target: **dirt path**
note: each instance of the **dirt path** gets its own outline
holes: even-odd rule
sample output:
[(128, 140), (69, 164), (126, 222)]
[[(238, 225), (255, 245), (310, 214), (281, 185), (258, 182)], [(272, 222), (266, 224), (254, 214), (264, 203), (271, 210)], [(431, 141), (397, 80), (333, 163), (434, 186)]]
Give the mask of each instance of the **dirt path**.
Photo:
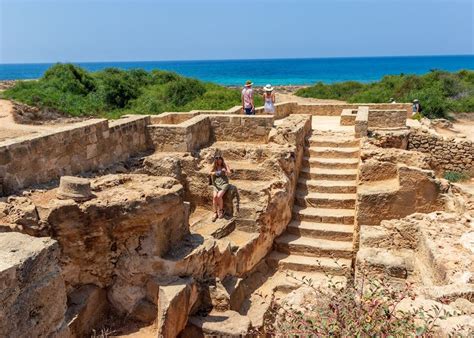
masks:
[[(57, 130), (62, 127), (71, 124), (69, 123), (61, 123), (34, 125), (26, 124), (22, 124), (15, 122), (12, 112), (13, 108), (12, 101), (0, 99), (0, 142), (5, 141), (5, 140), (22, 136), (40, 133), (42, 132), (49, 131)], [(78, 122), (76, 119), (74, 122)]]
[(7, 100), (0, 100), (0, 141), (3, 141), (7, 139), (37, 133), (46, 130), (51, 130), (51, 126), (47, 127), (48, 126), (25, 125), (16, 123), (12, 115), (12, 103)]
[(301, 97), (297, 96), (292, 93), (279, 93), (277, 88), (276, 90), (276, 99), (277, 103), (280, 102), (291, 101), (301, 103), (322, 103), (335, 104), (346, 103), (345, 101), (333, 100), (324, 99), (308, 98)]
[(449, 136), (458, 138), (462, 138), (467, 140), (474, 141), (474, 112), (472, 117), (466, 114), (461, 114), (458, 116), (456, 116), (456, 120), (452, 122), (452, 128), (447, 128), (436, 126), (434, 128), (438, 134), (445, 136)]

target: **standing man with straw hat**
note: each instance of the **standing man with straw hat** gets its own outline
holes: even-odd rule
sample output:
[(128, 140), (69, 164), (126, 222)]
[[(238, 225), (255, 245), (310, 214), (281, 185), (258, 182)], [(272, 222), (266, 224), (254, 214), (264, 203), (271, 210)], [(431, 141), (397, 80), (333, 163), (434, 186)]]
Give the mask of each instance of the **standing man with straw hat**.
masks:
[(245, 87), (243, 88), (241, 98), (242, 96), (242, 108), (246, 115), (255, 115), (254, 99), (252, 85), (254, 84), (249, 80), (245, 82)]

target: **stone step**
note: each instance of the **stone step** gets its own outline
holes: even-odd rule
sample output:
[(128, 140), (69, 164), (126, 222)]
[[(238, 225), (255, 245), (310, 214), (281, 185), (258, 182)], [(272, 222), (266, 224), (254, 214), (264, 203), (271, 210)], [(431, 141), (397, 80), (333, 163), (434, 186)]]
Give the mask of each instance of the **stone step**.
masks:
[(308, 193), (303, 191), (297, 191), (296, 196), (296, 204), (303, 207), (307, 206), (312, 207), (326, 208), (347, 209), (355, 208), (356, 194), (349, 194), (341, 193), (343, 194), (333, 193), (326, 193), (312, 192)]
[(236, 229), (242, 231), (252, 233), (258, 233), (260, 230), (260, 226), (256, 220), (254, 219), (243, 218), (239, 216), (235, 218), (235, 223)]
[(335, 169), (357, 169), (359, 164), (359, 158), (323, 158), (303, 157), (303, 167), (315, 168), (316, 167), (320, 168)]
[(231, 178), (229, 183), (237, 187), (240, 198), (241, 201), (245, 199), (252, 201), (258, 200), (263, 197), (267, 195), (267, 192), (269, 192), (274, 181), (244, 180), (240, 180)]
[(352, 181), (357, 179), (357, 173), (358, 173), (357, 169), (337, 169), (315, 168), (303, 167), (300, 172), (300, 177), (309, 179), (320, 180), (352, 180)]
[(335, 209), (323, 208), (303, 207), (295, 205), (293, 208), (293, 217), (295, 220), (316, 222), (323, 223), (332, 223), (353, 225), (355, 213), (354, 209)]
[(213, 222), (212, 219), (214, 213), (210, 211), (205, 214), (199, 219), (194, 221), (190, 220), (190, 230), (192, 234), (198, 234), (202, 236), (209, 236), (218, 239), (225, 237), (235, 230), (236, 226), (235, 219), (230, 217), (219, 219)]
[(358, 147), (341, 148), (329, 147), (305, 147), (304, 151), (304, 155), (307, 156), (321, 158), (358, 158), (360, 153), (360, 148)]
[(341, 148), (358, 147), (360, 144), (360, 139), (357, 139), (349, 137), (333, 137), (314, 135), (307, 139), (309, 145), (313, 147), (330, 147)]
[(297, 254), (305, 256), (318, 257), (324, 257), (345, 258), (352, 259), (352, 242), (342, 241), (335, 241), (323, 239), (318, 239), (300, 236), (287, 233), (285, 233), (275, 240), (275, 247), (277, 251), (288, 254)]
[(272, 267), (276, 269), (309, 272), (323, 272), (329, 275), (345, 275), (350, 271), (351, 263), (350, 259), (343, 258), (313, 257), (291, 254), (290, 255), (276, 251), (272, 251), (267, 258), (267, 262), (271, 268)]
[(231, 168), (232, 172), (231, 176), (231, 180), (267, 180), (270, 175), (269, 174), (268, 170), (263, 169), (260, 164), (248, 161), (229, 161), (229, 165)]
[(313, 238), (318, 238), (334, 240), (345, 241), (353, 241), (353, 226), (344, 224), (324, 223), (319, 223), (300, 221), (296, 221), (294, 220), (289, 223), (287, 228), (287, 232), (296, 235), (308, 237)]
[(314, 180), (303, 178), (299, 178), (298, 182), (297, 189), (302, 192), (313, 192), (336, 193), (357, 193), (357, 188), (356, 181), (345, 181), (323, 180)]

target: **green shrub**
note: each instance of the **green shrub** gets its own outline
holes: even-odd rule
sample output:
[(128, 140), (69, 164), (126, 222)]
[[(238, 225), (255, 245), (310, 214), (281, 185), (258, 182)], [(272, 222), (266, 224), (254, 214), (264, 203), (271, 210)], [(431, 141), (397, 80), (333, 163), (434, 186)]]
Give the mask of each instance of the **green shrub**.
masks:
[(79, 67), (69, 64), (57, 64), (54, 65), (46, 71), (43, 77), (44, 83), (51, 87), (54, 87), (61, 91), (75, 94), (86, 95), (95, 89), (95, 84), (93, 79), (86, 71)]
[(411, 102), (415, 99), (419, 99), (423, 109), (423, 115), (431, 118), (440, 117), (449, 118), (449, 112), (474, 112), (474, 71), (464, 70), (454, 73), (437, 70), (433, 70), (423, 76), (401, 74), (384, 76), (380, 81), (366, 84), (351, 81), (326, 85), (320, 82), (312, 86), (298, 90), (295, 95), (306, 97), (344, 100), (352, 103), (379, 103), (388, 102), (392, 97), (399, 102)]
[(96, 74), (96, 77), (98, 85), (98, 95), (103, 98), (103, 100), (109, 109), (123, 108), (127, 105), (129, 101), (138, 97), (140, 92), (140, 80), (139, 75), (132, 77), (132, 71), (126, 71), (114, 68), (108, 68)]
[(470, 177), (467, 173), (463, 173), (452, 171), (446, 171), (444, 174), (444, 178), (450, 181), (451, 182), (456, 182), (468, 180)]
[(178, 106), (182, 106), (202, 95), (206, 92), (204, 85), (200, 81), (193, 79), (185, 78), (181, 78), (166, 84), (164, 94), (167, 100), (172, 104)]
[[(157, 114), (167, 111), (186, 111), (194, 109), (227, 109), (240, 104), (240, 91), (183, 77), (175, 73), (158, 70), (147, 72), (141, 69), (125, 70), (110, 68), (94, 73), (90, 73), (79, 67), (69, 64), (56, 64), (46, 71), (45, 75), (37, 81), (20, 81), (13, 87), (2, 93), (5, 98), (12, 99), (31, 105), (55, 110), (75, 116), (104, 116), (110, 118), (117, 118), (124, 114)], [(255, 99), (256, 105), (260, 105), (264, 102), (258, 95)]]

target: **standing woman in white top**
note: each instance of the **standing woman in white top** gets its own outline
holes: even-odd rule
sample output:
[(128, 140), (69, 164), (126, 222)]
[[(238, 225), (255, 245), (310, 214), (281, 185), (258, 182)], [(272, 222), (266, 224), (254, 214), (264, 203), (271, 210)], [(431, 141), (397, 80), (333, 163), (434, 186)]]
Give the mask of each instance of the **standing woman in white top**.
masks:
[(267, 84), (264, 88), (264, 92), (263, 96), (264, 102), (264, 112), (274, 114), (275, 112), (275, 107), (274, 105), (276, 100), (275, 99), (275, 93), (274, 95), (273, 90), (274, 88), (269, 84)]

